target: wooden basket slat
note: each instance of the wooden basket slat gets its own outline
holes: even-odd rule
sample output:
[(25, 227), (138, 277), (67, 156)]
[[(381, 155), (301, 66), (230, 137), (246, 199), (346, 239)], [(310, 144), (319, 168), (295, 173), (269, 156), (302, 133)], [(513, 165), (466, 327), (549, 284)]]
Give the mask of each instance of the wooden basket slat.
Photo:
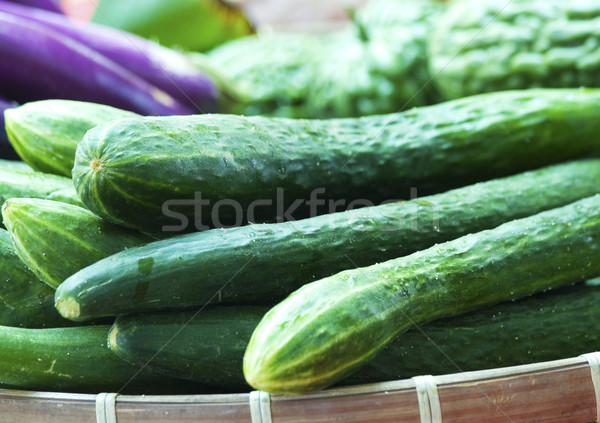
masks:
[[(589, 366), (583, 357), (527, 365), (439, 376), (436, 378), (444, 423), (581, 423), (593, 421), (596, 417), (596, 401)], [(420, 423), (419, 406), (414, 383), (411, 379), (391, 382), (340, 388), (303, 396), (271, 396), (271, 413), (273, 423), (365, 422), (380, 423), (396, 422)], [(251, 422), (248, 393), (227, 395), (119, 396), (116, 405), (118, 423), (220, 422), (243, 423)], [(0, 421), (17, 421), (21, 423), (48, 423), (95, 422), (95, 395), (79, 394), (0, 390)]]

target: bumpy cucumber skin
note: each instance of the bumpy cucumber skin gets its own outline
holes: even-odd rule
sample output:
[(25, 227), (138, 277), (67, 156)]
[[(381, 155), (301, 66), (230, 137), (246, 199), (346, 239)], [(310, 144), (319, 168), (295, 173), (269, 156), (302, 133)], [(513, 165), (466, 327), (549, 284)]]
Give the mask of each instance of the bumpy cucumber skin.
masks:
[[(109, 221), (146, 231), (156, 231), (182, 222), (165, 210), (188, 216), (191, 230), (195, 221), (217, 225), (242, 220), (256, 200), (271, 201), (255, 207), (261, 219), (286, 219), (284, 210), (298, 200), (307, 202), (314, 189), (324, 189), (322, 198), (340, 200), (368, 199), (374, 202), (407, 197), (412, 187), (422, 195), (534, 168), (593, 152), (600, 147), (600, 90), (564, 89), (491, 93), (390, 115), (328, 120), (298, 120), (228, 115), (210, 115), (125, 119), (106, 123), (89, 131), (78, 146), (73, 177), (78, 194), (89, 209)], [(204, 207), (204, 217), (191, 205), (198, 194), (213, 207), (220, 199), (227, 204), (217, 209)], [(171, 202), (185, 200), (189, 203), (177, 206)], [(220, 218), (215, 222), (212, 211)]]
[(0, 229), (0, 267), (2, 274), (0, 281), (0, 325), (8, 326), (32, 328), (71, 326), (72, 322), (59, 315), (54, 306), (54, 290), (49, 287), (37, 278), (34, 273), (29, 270), (16, 254), (8, 232), (4, 229)]
[(597, 20), (600, 16), (600, 7), (594, 2), (571, 2), (560, 0), (515, 0), (503, 3), (492, 0), (463, 0), (453, 2), (433, 28), (429, 45), (431, 74), (435, 75), (434, 81), (441, 92), (448, 99), (486, 92), (510, 89), (523, 89), (535, 87), (600, 87), (600, 54), (597, 47), (600, 36)]
[(6, 125), (9, 141), (20, 157), (33, 168), (38, 171), (70, 177), (74, 162), (76, 147), (88, 130), (100, 124), (111, 120), (139, 116), (135, 113), (100, 104), (58, 99), (51, 99), (26, 103), (5, 113)]
[(36, 329), (28, 329), (0, 326), (0, 386), (29, 390), (77, 392), (88, 393), (111, 392), (142, 394), (154, 394), (207, 392), (195, 384), (151, 372), (129, 364), (111, 352), (106, 343), (106, 337), (110, 326), (104, 325), (64, 328)]
[(504, 302), (495, 306), (447, 319), (440, 320), (406, 332), (390, 343), (362, 368), (342, 381), (343, 385), (369, 383), (408, 378), (418, 375), (429, 374), (437, 375), (533, 363), (572, 357), (600, 349), (600, 336), (597, 323), (600, 316), (600, 287), (580, 284), (573, 287), (562, 288), (513, 302)]
[(0, 165), (0, 207), (7, 199), (14, 198), (40, 198), (72, 204), (84, 207), (76, 192), (71, 179), (61, 176), (43, 173), (13, 165), (5, 166)]
[(109, 348), (121, 358), (135, 365), (146, 365), (153, 371), (196, 382), (209, 386), (214, 386), (229, 391), (248, 391), (250, 388), (244, 380), (242, 369), (242, 358), (252, 332), (264, 314), (269, 310), (265, 307), (215, 307), (201, 310), (120, 316), (113, 325), (108, 337)]
[(25, 198), (14, 198), (6, 201), (2, 207), (2, 216), (19, 257), (40, 279), (55, 289), (67, 278), (81, 269), (117, 252), (156, 240), (151, 236), (109, 223), (82, 207), (49, 200)]
[(68, 279), (57, 290), (57, 304), (73, 297), (79, 303), (79, 314), (68, 318), (83, 320), (92, 317), (153, 310), (201, 306), (212, 300), (224, 303), (274, 303), (304, 284), (356, 266), (365, 266), (411, 253), (471, 232), (492, 228), (507, 221), (563, 205), (600, 192), (600, 162), (597, 158), (555, 165), (414, 200), (324, 215), (292, 222), (253, 225), (223, 230), (217, 229), (180, 236), (118, 253), (82, 270)]
[(430, 78), (427, 63), (427, 33), (445, 6), (439, 2), (431, 0), (376, 0), (368, 3), (356, 12), (353, 24), (342, 30), (325, 34), (263, 34), (232, 41), (210, 52), (209, 59), (222, 67), (222, 73), (238, 84), (248, 98), (234, 109), (235, 114), (254, 115), (272, 115), (297, 118), (323, 118), (357, 116), (396, 112), (402, 109), (429, 104), (436, 98), (433, 84), (428, 84)]
[[(571, 357), (598, 349), (600, 345), (597, 322), (600, 317), (600, 287), (577, 284), (576, 286), (557, 289), (544, 294), (539, 294), (513, 302), (509, 301), (494, 306), (411, 329), (390, 343), (363, 367), (339, 383), (343, 385), (373, 383), (407, 378), (425, 374), (444, 374), (532, 363)], [(269, 309), (265, 307), (216, 307), (201, 310), (120, 316), (116, 320), (109, 335), (109, 347), (123, 359), (137, 365), (147, 365), (151, 370), (231, 391), (249, 390), (242, 373), (243, 356), (252, 332)]]
[(394, 338), (412, 326), (556, 287), (599, 275), (600, 267), (598, 241), (600, 237), (600, 194), (565, 206), (503, 224), (496, 228), (464, 236), (403, 257), (375, 265), (342, 272), (304, 286), (269, 311), (253, 334), (244, 358), (244, 374), (249, 384), (257, 389), (286, 394), (316, 391), (337, 382), (364, 364)]

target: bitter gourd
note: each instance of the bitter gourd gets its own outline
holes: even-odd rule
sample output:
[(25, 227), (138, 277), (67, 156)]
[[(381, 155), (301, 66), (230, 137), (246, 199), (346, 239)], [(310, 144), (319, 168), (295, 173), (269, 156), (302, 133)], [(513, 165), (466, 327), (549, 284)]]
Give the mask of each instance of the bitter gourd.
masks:
[(597, 23), (600, 18), (600, 5), (593, 1), (534, 0), (513, 0), (505, 3), (492, 0), (458, 0), (452, 2), (448, 10), (436, 21), (429, 42), (430, 66), (434, 81), (444, 97), (448, 99), (497, 90), (523, 89), (537, 87), (600, 87), (600, 82), (600, 28)]

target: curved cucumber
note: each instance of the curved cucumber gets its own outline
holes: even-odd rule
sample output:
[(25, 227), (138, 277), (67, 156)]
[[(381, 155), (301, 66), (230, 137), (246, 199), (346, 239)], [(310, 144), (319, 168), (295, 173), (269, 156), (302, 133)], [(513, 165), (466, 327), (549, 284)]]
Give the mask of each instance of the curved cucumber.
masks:
[[(580, 284), (572, 287), (562, 288), (513, 302), (504, 302), (495, 306), (410, 329), (400, 337), (391, 342), (362, 368), (343, 380), (341, 384), (360, 384), (402, 379), (425, 374), (442, 374), (532, 363), (571, 357), (598, 349), (600, 345), (597, 322), (600, 317), (600, 287)], [(109, 347), (123, 359), (137, 365), (146, 365), (154, 371), (229, 390), (248, 390), (242, 371), (243, 356), (252, 332), (268, 309), (264, 307), (213, 307), (204, 310), (119, 316), (109, 332)]]
[(430, 37), (429, 50), (431, 73), (436, 75), (434, 82), (446, 98), (455, 98), (492, 91), (541, 87), (600, 87), (600, 54), (596, 46), (600, 39), (600, 28), (597, 23), (600, 18), (600, 9), (595, 1), (531, 0), (514, 0), (503, 3), (492, 0), (462, 0), (452, 2), (448, 10), (438, 19)]
[(411, 187), (423, 194), (535, 168), (592, 152), (600, 148), (600, 90), (539, 90), (493, 93), (411, 110), (399, 114), (331, 120), (298, 120), (228, 115), (209, 115), (122, 119), (90, 129), (78, 147), (72, 176), (81, 199), (91, 211), (110, 221), (146, 231), (160, 230), (169, 231), (227, 225), (266, 219), (289, 220), (294, 208), (303, 216), (328, 212), (311, 204), (311, 198), (337, 200), (350, 207), (407, 196)]
[(20, 165), (0, 166), (0, 207), (7, 199), (14, 198), (38, 198), (62, 202), (79, 206), (83, 206), (73, 186), (72, 180), (66, 177), (39, 172), (29, 169), (29, 170)]
[(202, 388), (195, 384), (151, 372), (125, 362), (110, 351), (106, 344), (106, 337), (110, 326), (100, 325), (63, 328), (39, 329), (28, 329), (0, 326), (0, 386), (22, 389), (93, 393), (108, 392), (143, 394), (162, 394), (178, 392), (197, 392)]
[(437, 375), (510, 366), (574, 357), (600, 348), (600, 335), (597, 330), (597, 323), (600, 316), (600, 287), (580, 284), (572, 287), (561, 288), (513, 302), (507, 302), (451, 318), (435, 321), (418, 329), (412, 328), (390, 343), (362, 368), (342, 381), (343, 384), (360, 384), (407, 378), (427, 374)]
[(30, 102), (15, 108), (6, 111), (5, 115), (6, 125), (9, 141), (23, 160), (36, 170), (65, 176), (70, 178), (74, 162), (76, 147), (88, 130), (102, 123), (116, 119), (139, 116), (135, 113), (100, 104), (77, 101), (53, 99)]
[(59, 315), (54, 306), (54, 290), (49, 287), (37, 278), (24, 264), (16, 254), (8, 232), (0, 228), (0, 271), (2, 275), (0, 279), (0, 325), (7, 326), (34, 328), (49, 327), (69, 326), (73, 323)]
[(151, 236), (106, 222), (86, 209), (73, 205), (48, 200), (20, 198), (6, 200), (2, 208), (2, 216), (19, 257), (39, 278), (54, 289), (67, 278), (81, 269), (117, 252), (155, 240)]
[(252, 225), (224, 230), (218, 229), (178, 236), (121, 252), (88, 267), (68, 278), (58, 289), (56, 295), (58, 308), (64, 316), (76, 320), (134, 312), (200, 306), (212, 300), (224, 303), (274, 303), (305, 283), (357, 266), (365, 266), (411, 253), (466, 234), (494, 227), (504, 222), (563, 205), (600, 192), (600, 160), (591, 159), (556, 165), (405, 202), (400, 202), (330, 214), (291, 222)]
[(414, 325), (465, 312), (510, 299), (516, 299), (541, 291), (600, 275), (599, 247), (600, 233), (600, 194), (565, 206), (502, 224), (496, 228), (464, 236), (403, 257), (371, 266), (345, 271), (302, 287), (268, 312), (253, 334), (244, 357), (244, 374), (249, 384), (257, 389), (281, 393), (301, 393), (322, 389), (342, 379), (363, 365), (393, 339)]

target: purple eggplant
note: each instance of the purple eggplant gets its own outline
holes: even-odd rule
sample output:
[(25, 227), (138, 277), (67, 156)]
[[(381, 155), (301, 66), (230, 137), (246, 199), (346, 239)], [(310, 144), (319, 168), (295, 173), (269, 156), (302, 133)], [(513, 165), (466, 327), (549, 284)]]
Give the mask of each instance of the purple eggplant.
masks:
[(41, 10), (15, 4), (0, 0), (0, 12), (10, 13), (23, 19), (51, 29), (83, 44), (101, 54), (161, 89), (185, 105), (194, 109), (195, 113), (217, 112), (218, 90), (214, 82), (204, 73), (190, 62), (185, 55), (135, 35), (100, 25)]
[(0, 92), (21, 103), (29, 101), (52, 98), (58, 98), (101, 103), (147, 115), (173, 115), (192, 114), (194, 110), (182, 104), (163, 91), (104, 56), (80, 43), (46, 27), (0, 11)]
[(0, 97), (0, 159), (7, 159), (16, 160), (20, 158), (15, 151), (11, 144), (8, 140), (6, 131), (5, 127), (4, 110), (12, 108), (19, 106), (16, 102)]
[(60, 5), (59, 0), (9, 0), (10, 2), (28, 6), (34, 8), (42, 9), (51, 12), (63, 14), (65, 12)]

